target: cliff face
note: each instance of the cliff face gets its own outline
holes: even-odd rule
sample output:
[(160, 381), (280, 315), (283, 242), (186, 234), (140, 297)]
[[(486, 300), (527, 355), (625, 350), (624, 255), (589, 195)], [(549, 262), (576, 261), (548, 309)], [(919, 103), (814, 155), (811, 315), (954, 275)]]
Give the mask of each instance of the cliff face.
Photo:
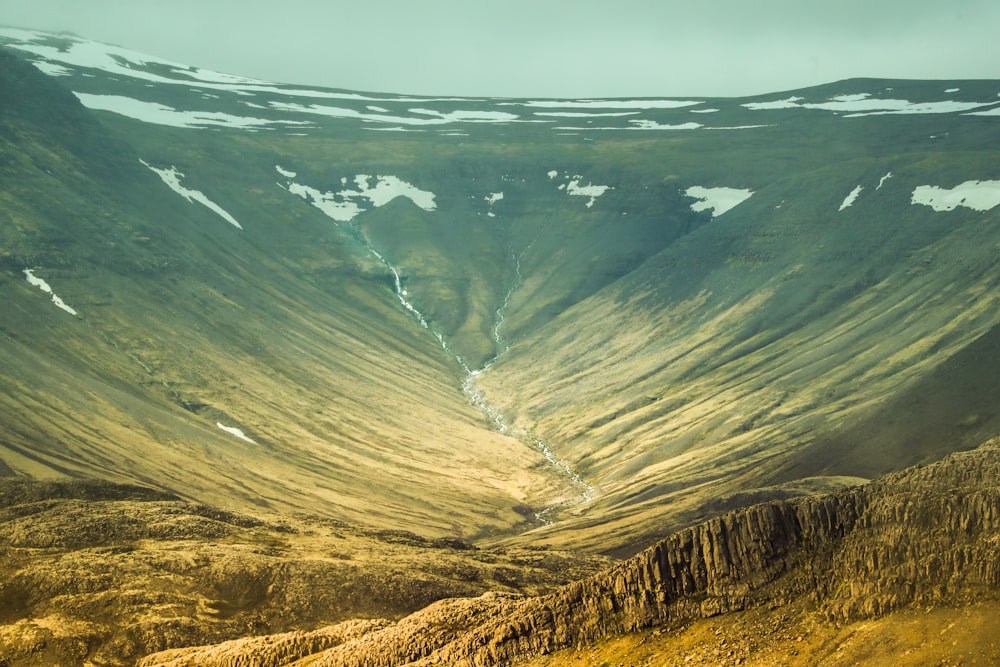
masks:
[[(911, 604), (939, 603), (994, 596), (1000, 584), (1000, 484), (1000, 438), (978, 449), (828, 496), (766, 503), (731, 513), (677, 533), (631, 559), (593, 577), (567, 585), (554, 594), (528, 599), (512, 606), (509, 599), (441, 602), (423, 618), (423, 611), (365, 638), (304, 659), (300, 665), (491, 665), (504, 664), (643, 628), (709, 617), (755, 607), (775, 607), (795, 601), (806, 601), (830, 621), (849, 621), (877, 617)], [(447, 623), (441, 621), (445, 607)]]

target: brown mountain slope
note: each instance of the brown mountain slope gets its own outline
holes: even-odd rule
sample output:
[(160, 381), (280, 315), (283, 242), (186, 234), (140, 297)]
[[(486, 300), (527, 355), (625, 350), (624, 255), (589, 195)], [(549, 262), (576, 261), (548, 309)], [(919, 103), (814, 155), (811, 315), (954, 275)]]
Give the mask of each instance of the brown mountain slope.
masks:
[(169, 648), (228, 641), (245, 636), (300, 631), (283, 640), (268, 640), (272, 647), (305, 641), (305, 655), (385, 625), (443, 598), (503, 591), (509, 594), (542, 593), (608, 564), (605, 559), (541, 550), (482, 550), (458, 539), (429, 539), (405, 532), (354, 526), (329, 519), (286, 516), (262, 518), (184, 502), (154, 490), (92, 481), (48, 482), (0, 479), (0, 663), (9, 667), (67, 665), (132, 665), (139, 657)]
[[(385, 627), (293, 663), (298, 666), (387, 665), (504, 665), (572, 647), (591, 646), (598, 652), (606, 639), (659, 627), (683, 635), (682, 625), (704, 632), (703, 619), (734, 614), (733, 636), (760, 623), (779, 628), (789, 618), (796, 629), (810, 627), (832, 641), (844, 637), (837, 625), (882, 618), (888, 633), (906, 634), (901, 624), (913, 615), (890, 616), (897, 611), (977, 600), (995, 601), (1000, 587), (1000, 484), (1000, 441), (994, 440), (975, 451), (953, 455), (940, 463), (911, 469), (828, 496), (770, 502), (734, 512), (681, 531), (636, 556), (590, 578), (566, 586), (554, 594), (517, 601), (503, 596), (443, 601), (392, 626)], [(761, 661), (765, 647), (746, 643), (729, 657)], [(174, 655), (144, 659), (144, 666), (189, 664)], [(235, 645), (224, 660), (198, 662), (207, 665), (239, 664)], [(257, 643), (244, 654), (244, 661), (260, 650)], [(584, 661), (549, 664), (599, 664)], [(853, 653), (865, 665), (863, 652)]]

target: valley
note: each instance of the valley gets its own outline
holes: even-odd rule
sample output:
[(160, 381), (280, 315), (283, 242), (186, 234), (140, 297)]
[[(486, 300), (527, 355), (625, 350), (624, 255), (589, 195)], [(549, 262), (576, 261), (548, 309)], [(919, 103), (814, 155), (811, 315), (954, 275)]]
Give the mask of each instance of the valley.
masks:
[[(994, 509), (969, 509), (975, 572), (946, 587), (926, 568), (899, 576), (917, 582), (904, 594), (874, 566), (853, 570), (844, 559), (820, 596), (808, 597), (799, 579), (866, 542), (895, 535), (902, 551), (870, 557), (926, 564), (956, 557), (943, 542), (910, 548), (882, 491), (901, 480), (897, 496), (934, 490), (928, 517), (975, 496), (992, 508), (996, 489), (977, 469), (991, 470), (994, 446), (977, 449), (1000, 431), (1000, 152), (1000, 82), (857, 79), (751, 98), (578, 100), (421, 97), (286, 85), (203, 70), (71, 36), (0, 27), (0, 487), (3, 491), (0, 659), (10, 664), (213, 664), (247, 637), (293, 633), (275, 641), (309, 664), (412, 664), (589, 664), (587, 654), (627, 662), (629, 637), (712, 661), (705, 619), (739, 613), (750, 628), (767, 623), (767, 605), (781, 607), (825, 639), (800, 655), (826, 659), (847, 630), (827, 622), (892, 624), (930, 603), (944, 619), (968, 599), (992, 609), (997, 581), (984, 545), (995, 539)], [(659, 605), (676, 579), (629, 579), (645, 621), (616, 618), (597, 595), (576, 627), (570, 598), (681, 535), (776, 508), (798, 516), (781, 538), (812, 530), (796, 511), (871, 502), (884, 525), (822, 536), (832, 551), (763, 558), (753, 566), (783, 568), (759, 590), (694, 587)], [(474, 628), (490, 625), (510, 642), (483, 658)], [(857, 586), (897, 597), (883, 606), (841, 611), (864, 597)], [(320, 657), (320, 650), (352, 642), (368, 648)], [(237, 641), (196, 654), (143, 655)], [(32, 636), (52, 650), (11, 652)], [(932, 464), (951, 485), (920, 476)], [(728, 655), (768, 665), (761, 652)], [(733, 568), (710, 562), (705, 577)]]

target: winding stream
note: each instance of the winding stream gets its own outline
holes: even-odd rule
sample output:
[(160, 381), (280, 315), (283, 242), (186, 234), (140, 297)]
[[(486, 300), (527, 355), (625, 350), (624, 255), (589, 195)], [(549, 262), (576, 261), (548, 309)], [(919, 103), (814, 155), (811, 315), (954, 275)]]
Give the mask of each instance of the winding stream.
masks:
[[(427, 330), (437, 339), (443, 351), (460, 365), (466, 374), (462, 387), (463, 392), (474, 406), (485, 414), (497, 432), (527, 443), (542, 454), (548, 462), (573, 483), (580, 495), (579, 505), (588, 502), (593, 498), (594, 488), (566, 463), (560, 459), (546, 442), (522, 429), (514, 428), (504, 414), (489, 401), (484, 391), (478, 388), (477, 381), (480, 375), (486, 372), (509, 347), (501, 336), (506, 313), (513, 295), (521, 283), (520, 257), (511, 250), (511, 255), (515, 279), (505, 294), (505, 298), (494, 314), (494, 321), (491, 333), (497, 354), (480, 369), (471, 369), (461, 355), (451, 348), (441, 333), (435, 330), (409, 299), (408, 291), (403, 287), (398, 270), (386, 257), (375, 249), (367, 238), (359, 234), (358, 239), (372, 255), (390, 271), (394, 277), (395, 294), (401, 305)], [(559, 507), (554, 505), (535, 514), (538, 520), (547, 521), (547, 515)]]

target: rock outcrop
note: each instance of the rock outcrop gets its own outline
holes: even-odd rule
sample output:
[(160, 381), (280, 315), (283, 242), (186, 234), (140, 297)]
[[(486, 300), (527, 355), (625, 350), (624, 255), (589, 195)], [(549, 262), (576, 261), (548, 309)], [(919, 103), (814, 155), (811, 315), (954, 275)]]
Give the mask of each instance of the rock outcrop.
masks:
[[(481, 600), (475, 605), (454, 601), (448, 634), (439, 631), (442, 603), (350, 645), (342, 645), (294, 664), (315, 666), (374, 665), (499, 665), (633, 631), (767, 605), (774, 607), (797, 600), (807, 600), (831, 622), (877, 617), (911, 604), (935, 604), (996, 595), (1000, 582), (1000, 438), (974, 451), (954, 455), (939, 463), (914, 468), (828, 496), (766, 503), (730, 513), (678, 532), (631, 559), (593, 577), (567, 585), (554, 594), (524, 600), (512, 605), (510, 599)], [(426, 640), (441, 641), (433, 651)]]

